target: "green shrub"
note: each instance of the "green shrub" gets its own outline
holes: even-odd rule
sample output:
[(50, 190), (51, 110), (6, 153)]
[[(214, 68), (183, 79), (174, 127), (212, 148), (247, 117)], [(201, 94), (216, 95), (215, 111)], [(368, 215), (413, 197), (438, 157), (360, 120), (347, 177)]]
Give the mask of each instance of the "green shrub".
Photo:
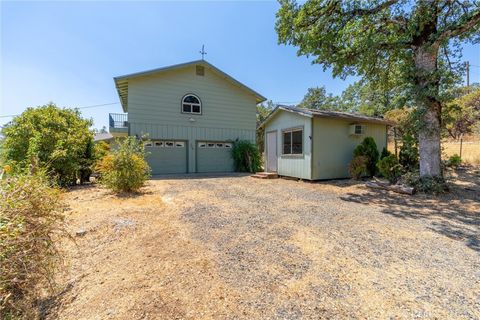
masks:
[(65, 109), (59, 108), (52, 104), (34, 108), (29, 108), (19, 116), (14, 117), (12, 121), (1, 130), (4, 136), (2, 143), (3, 157), (6, 163), (14, 164), (15, 171), (28, 171), (34, 157), (39, 168), (44, 168), (48, 175), (57, 183), (61, 185), (75, 184), (78, 178), (84, 181), (88, 173), (87, 169), (91, 164), (93, 160), (92, 144), (93, 134), (89, 128), (92, 124), (91, 120), (83, 119), (79, 111), (74, 109)]
[(260, 171), (262, 163), (260, 153), (258, 149), (254, 144), (249, 141), (245, 140), (235, 141), (232, 151), (232, 155), (236, 171), (243, 172), (249, 172), (254, 173)]
[(389, 155), (379, 160), (377, 164), (378, 169), (381, 175), (391, 182), (392, 183), (393, 183), (397, 182), (400, 177), (402, 173), (402, 168), (397, 159), (394, 155)]
[(462, 161), (461, 157), (457, 154), (454, 154), (448, 159), (446, 165), (450, 167), (457, 167), (461, 165)]
[(367, 158), (366, 169), (366, 173), (370, 176), (375, 175), (376, 171), (376, 164), (379, 158), (379, 154), (377, 146), (374, 139), (371, 137), (366, 137), (354, 150), (353, 154), (354, 158), (359, 156), (363, 156)]
[(411, 135), (406, 134), (402, 140), (402, 145), (399, 152), (399, 161), (402, 166), (408, 171), (413, 171), (418, 170), (419, 162), (419, 156), (417, 144), (416, 139)]
[(391, 155), (393, 154), (391, 153), (385, 146), (382, 150), (380, 157), (380, 159), (382, 159)]
[(99, 171), (101, 175), (100, 182), (109, 188), (116, 192), (134, 192), (139, 190), (144, 184), (150, 173), (150, 168), (145, 160), (145, 153), (142, 141), (133, 137), (127, 137), (121, 142), (119, 144), (118, 148), (112, 153), (105, 156), (96, 167)]
[(105, 141), (100, 141), (94, 144), (94, 157), (95, 161), (98, 161), (108, 154), (110, 153), (111, 149), (110, 145)]
[(58, 266), (59, 255), (53, 237), (57, 238), (61, 234), (63, 216), (59, 190), (49, 186), (46, 178), (40, 174), (29, 176), (9, 176), (0, 181), (0, 313), (5, 319), (12, 318), (19, 318), (32, 319), (37, 318), (35, 304), (45, 290), (53, 291), (53, 276)]
[(408, 185), (414, 187), (416, 191), (425, 193), (430, 194), (439, 194), (447, 192), (449, 188), (447, 183), (444, 178), (420, 177), (418, 169), (410, 172), (405, 173), (401, 178), (403, 183)]
[(364, 156), (357, 156), (353, 158), (353, 159), (350, 163), (348, 168), (350, 175), (353, 179), (357, 180), (361, 179), (364, 175), (366, 175), (367, 170), (368, 158)]

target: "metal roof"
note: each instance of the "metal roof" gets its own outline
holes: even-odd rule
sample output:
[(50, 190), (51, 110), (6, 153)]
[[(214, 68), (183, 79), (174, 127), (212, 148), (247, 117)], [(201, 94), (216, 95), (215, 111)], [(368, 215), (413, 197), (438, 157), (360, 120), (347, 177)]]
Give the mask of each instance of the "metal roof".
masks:
[(301, 115), (312, 118), (332, 118), (353, 121), (371, 123), (376, 123), (388, 125), (393, 125), (394, 122), (386, 120), (382, 118), (376, 117), (372, 117), (359, 114), (343, 112), (336, 111), (322, 110), (310, 109), (293, 106), (278, 105), (267, 117), (258, 127), (263, 127), (273, 116), (281, 110), (288, 112), (292, 112)]
[(94, 142), (103, 141), (107, 141), (113, 139), (113, 135), (107, 132), (105, 133), (98, 132), (94, 134)]
[(195, 65), (202, 65), (210, 69), (231, 82), (236, 85), (252, 94), (256, 97), (256, 102), (261, 103), (267, 99), (257, 92), (243, 84), (211, 64), (204, 60), (198, 60), (189, 62), (170, 66), (145, 71), (114, 77), (114, 81), (116, 86), (117, 91), (119, 95), (122, 107), (124, 112), (128, 112), (128, 80), (133, 78), (151, 75), (173, 70), (187, 67)]

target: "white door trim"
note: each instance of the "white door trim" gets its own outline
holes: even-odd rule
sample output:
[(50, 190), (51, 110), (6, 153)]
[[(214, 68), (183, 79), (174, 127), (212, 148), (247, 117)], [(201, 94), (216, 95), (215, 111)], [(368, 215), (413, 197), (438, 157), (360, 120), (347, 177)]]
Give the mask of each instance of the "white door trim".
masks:
[(277, 172), (278, 168), (278, 152), (277, 147), (278, 149), (277, 131), (271, 131), (266, 133), (266, 171), (269, 172)]

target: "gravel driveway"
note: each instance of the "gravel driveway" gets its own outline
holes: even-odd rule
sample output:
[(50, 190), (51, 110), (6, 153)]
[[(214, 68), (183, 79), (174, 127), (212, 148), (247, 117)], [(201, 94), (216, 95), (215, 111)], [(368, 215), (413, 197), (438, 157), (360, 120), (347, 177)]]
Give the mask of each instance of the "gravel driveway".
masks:
[[(411, 197), (366, 189), (349, 181), (313, 183), (284, 180), (261, 180), (242, 176), (232, 177), (151, 180), (143, 194), (132, 198), (119, 199), (106, 216), (93, 218), (86, 208), (92, 206), (102, 212), (115, 196), (98, 187), (87, 190), (75, 190), (70, 193), (72, 212), (69, 222), (73, 227), (91, 230), (77, 242), (79, 252), (71, 257), (72, 273), (83, 274), (63, 301), (67, 301), (55, 316), (61, 318), (89, 318), (89, 313), (104, 318), (191, 318), (240, 319), (397, 318), (480, 319), (480, 195), (478, 182), (472, 182), (471, 191), (437, 199), (418, 196)], [(120, 217), (134, 223), (134, 227), (119, 231), (107, 226)], [(104, 293), (115, 289), (129, 305), (120, 307), (121, 301)], [(114, 277), (123, 281), (101, 283), (97, 280)], [(103, 269), (106, 260), (110, 269)], [(113, 310), (105, 314), (106, 306)], [(93, 287), (91, 294), (85, 287)]]

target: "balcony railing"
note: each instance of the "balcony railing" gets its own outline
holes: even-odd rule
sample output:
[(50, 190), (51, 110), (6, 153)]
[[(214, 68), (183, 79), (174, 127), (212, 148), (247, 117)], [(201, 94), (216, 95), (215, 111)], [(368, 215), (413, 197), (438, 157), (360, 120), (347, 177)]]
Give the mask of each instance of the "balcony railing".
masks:
[(114, 113), (110, 113), (109, 116), (109, 127), (112, 128), (128, 128), (128, 114), (122, 114)]

